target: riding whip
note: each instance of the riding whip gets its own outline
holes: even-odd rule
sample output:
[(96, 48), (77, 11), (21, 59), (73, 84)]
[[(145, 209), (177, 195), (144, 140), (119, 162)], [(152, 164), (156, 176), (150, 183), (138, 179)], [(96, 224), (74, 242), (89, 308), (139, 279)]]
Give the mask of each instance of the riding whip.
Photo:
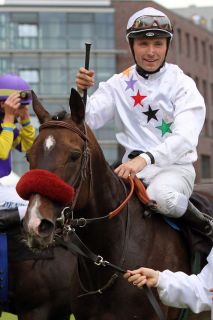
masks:
[[(89, 67), (90, 53), (91, 43), (85, 43), (86, 50), (85, 55), (85, 69), (87, 69), (88, 71)], [(84, 89), (83, 98), (84, 105), (86, 106), (87, 96), (87, 89)]]

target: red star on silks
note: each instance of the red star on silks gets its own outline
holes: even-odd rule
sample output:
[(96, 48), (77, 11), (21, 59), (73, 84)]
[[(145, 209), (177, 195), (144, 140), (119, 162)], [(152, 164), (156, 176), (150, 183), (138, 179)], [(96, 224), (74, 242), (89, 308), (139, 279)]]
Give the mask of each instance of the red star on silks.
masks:
[(137, 104), (141, 104), (139, 105), (143, 106), (142, 103), (141, 103), (144, 98), (146, 98), (146, 96), (140, 95), (140, 94), (139, 90), (138, 90), (136, 95), (134, 96), (130, 96), (135, 100), (134, 104), (134, 108)]

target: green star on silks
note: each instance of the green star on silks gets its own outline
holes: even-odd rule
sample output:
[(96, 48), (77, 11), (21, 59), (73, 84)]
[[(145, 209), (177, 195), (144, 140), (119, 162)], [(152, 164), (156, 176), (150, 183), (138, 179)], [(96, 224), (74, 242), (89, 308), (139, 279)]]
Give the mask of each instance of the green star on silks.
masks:
[(157, 126), (156, 129), (157, 127), (160, 131), (161, 129), (162, 135), (163, 137), (168, 131), (168, 133), (172, 133), (171, 129), (170, 128), (171, 124), (172, 126), (172, 122), (168, 123), (166, 123), (162, 118), (162, 122), (161, 126)]

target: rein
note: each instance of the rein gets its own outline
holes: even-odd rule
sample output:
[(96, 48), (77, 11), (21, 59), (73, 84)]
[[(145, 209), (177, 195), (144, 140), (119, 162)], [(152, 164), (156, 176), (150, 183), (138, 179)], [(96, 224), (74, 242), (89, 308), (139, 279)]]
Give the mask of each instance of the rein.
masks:
[[(125, 273), (128, 271), (122, 267), (121, 267), (124, 261), (125, 256), (125, 252), (129, 229), (129, 223), (127, 223), (127, 230), (125, 239), (124, 244), (124, 248), (122, 256), (122, 261), (121, 266), (116, 265), (104, 259), (101, 255), (97, 255), (88, 248), (82, 241), (78, 236), (75, 231), (74, 226), (84, 227), (88, 224), (96, 222), (100, 222), (107, 219), (111, 219), (121, 212), (124, 207), (126, 206), (134, 191), (134, 189), (137, 193), (139, 198), (145, 205), (154, 207), (156, 205), (150, 201), (143, 185), (137, 177), (134, 178), (134, 181), (131, 177), (127, 177), (130, 184), (130, 191), (125, 199), (118, 208), (112, 211), (108, 214), (102, 217), (96, 218), (87, 219), (83, 218), (69, 220), (69, 225), (65, 224), (66, 232), (66, 237), (71, 237), (70, 241), (66, 241), (59, 237), (56, 239), (56, 243), (62, 245), (75, 254), (79, 255), (92, 261), (96, 265), (102, 267), (108, 267), (120, 273)], [(143, 289), (148, 299), (159, 319), (160, 320), (166, 320), (164, 315), (151, 289), (147, 285), (143, 285)], [(98, 294), (103, 294), (105, 290), (112, 286), (118, 277), (118, 273), (114, 273), (111, 277), (109, 281), (101, 288), (97, 290), (93, 291), (87, 291), (81, 283), (83, 290), (87, 292), (80, 295), (79, 298), (88, 295)], [(68, 206), (64, 209), (70, 209)], [(141, 189), (141, 185), (143, 186)]]
[[(153, 210), (155, 210), (156, 206), (155, 202), (149, 199), (148, 195), (142, 182), (135, 176), (133, 180), (129, 175), (128, 180), (129, 184), (130, 182), (130, 191), (126, 198), (125, 199), (117, 208), (106, 215), (101, 217), (96, 218), (92, 218), (86, 219), (82, 217), (77, 219), (67, 219), (69, 220), (69, 224), (73, 227), (84, 227), (89, 224), (94, 223), (100, 222), (107, 219), (111, 219), (120, 213), (127, 204), (130, 199), (131, 198), (134, 191), (135, 191), (138, 197), (143, 204)], [(62, 221), (66, 221), (66, 216), (69, 217), (71, 213), (72, 215), (72, 209), (71, 211), (70, 207), (65, 207), (63, 211), (62, 212), (62, 218), (61, 216)]]
[(62, 212), (61, 217), (56, 220), (59, 221), (67, 221), (67, 225), (68, 224), (73, 227), (84, 227), (89, 224), (94, 223), (98, 223), (105, 220), (111, 219), (120, 213), (127, 204), (131, 197), (134, 191), (134, 184), (133, 179), (129, 177), (128, 179), (130, 183), (130, 191), (126, 198), (124, 200), (117, 208), (106, 215), (101, 217), (95, 218), (91, 218), (87, 219), (82, 217), (77, 219), (71, 219), (69, 218), (71, 214), (72, 215), (73, 212), (71, 208), (69, 207), (65, 207)]

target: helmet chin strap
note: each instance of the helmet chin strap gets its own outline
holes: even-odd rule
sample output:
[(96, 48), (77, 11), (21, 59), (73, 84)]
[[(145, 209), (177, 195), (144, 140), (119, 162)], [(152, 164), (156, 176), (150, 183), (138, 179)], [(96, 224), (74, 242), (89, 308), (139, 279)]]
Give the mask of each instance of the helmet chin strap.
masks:
[(129, 43), (134, 60), (136, 64), (136, 70), (139, 75), (146, 79), (148, 79), (151, 74), (154, 74), (160, 71), (160, 70), (165, 64), (168, 51), (170, 43), (170, 39), (167, 39), (167, 49), (165, 55), (165, 57), (162, 63), (156, 70), (152, 71), (148, 71), (144, 69), (140, 66), (138, 65), (136, 61), (134, 52), (133, 47), (133, 39), (129, 39)]

